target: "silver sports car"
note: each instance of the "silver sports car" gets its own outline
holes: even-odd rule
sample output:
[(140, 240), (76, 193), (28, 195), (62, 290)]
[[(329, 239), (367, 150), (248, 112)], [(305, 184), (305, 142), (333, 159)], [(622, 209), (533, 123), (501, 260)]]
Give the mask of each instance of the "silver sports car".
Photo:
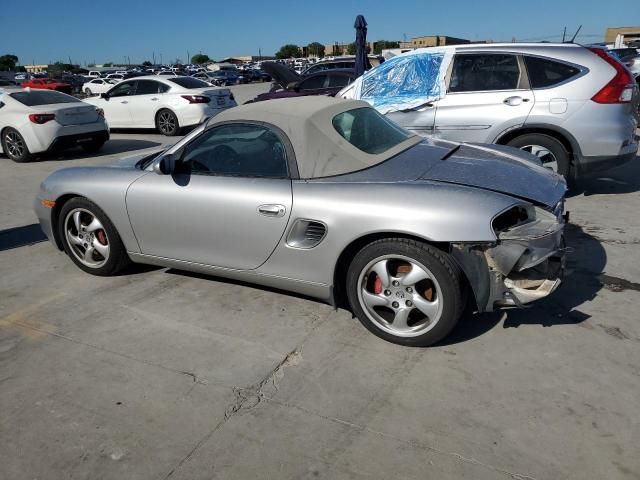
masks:
[(479, 313), (501, 307), (518, 307), (550, 294), (558, 286), (563, 269), (564, 179), (541, 166), (535, 157), (508, 147), (461, 144), (420, 138), (398, 127), (364, 102), (317, 97), (271, 100), (224, 111), (165, 151), (125, 160), (113, 166), (68, 168), (53, 173), (42, 183), (35, 208), (45, 234), (83, 270), (96, 275), (111, 275), (134, 262), (214, 274), (300, 293), (337, 305), (348, 305), (367, 329), (388, 341), (410, 346), (428, 346), (448, 335), (468, 303)]

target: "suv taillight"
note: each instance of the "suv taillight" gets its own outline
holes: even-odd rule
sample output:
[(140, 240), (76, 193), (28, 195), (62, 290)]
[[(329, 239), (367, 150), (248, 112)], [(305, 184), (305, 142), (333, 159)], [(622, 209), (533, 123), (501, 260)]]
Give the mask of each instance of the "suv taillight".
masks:
[(29, 116), (29, 120), (34, 123), (39, 124), (43, 124), (55, 119), (55, 114), (30, 114)]
[(597, 55), (615, 69), (616, 73), (614, 77), (599, 91), (593, 96), (591, 100), (597, 103), (606, 104), (630, 103), (633, 97), (634, 83), (635, 83), (632, 76), (625, 66), (601, 48), (589, 48), (593, 53)]
[(182, 95), (182, 98), (186, 99), (191, 104), (205, 103), (209, 103), (211, 100), (209, 97), (200, 95)]

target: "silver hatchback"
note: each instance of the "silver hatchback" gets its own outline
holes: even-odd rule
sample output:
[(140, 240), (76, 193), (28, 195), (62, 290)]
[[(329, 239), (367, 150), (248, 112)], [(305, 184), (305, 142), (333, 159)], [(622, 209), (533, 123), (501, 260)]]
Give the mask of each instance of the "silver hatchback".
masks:
[(601, 48), (589, 48), (574, 44), (479, 44), (422, 49), (401, 53), (367, 73), (339, 95), (345, 98), (360, 98), (367, 101), (405, 128), (423, 135), (458, 141), (502, 144), (524, 149), (541, 158), (545, 164), (566, 177), (569, 182), (614, 167), (634, 158), (638, 150), (637, 123), (638, 88), (629, 71), (617, 60)]

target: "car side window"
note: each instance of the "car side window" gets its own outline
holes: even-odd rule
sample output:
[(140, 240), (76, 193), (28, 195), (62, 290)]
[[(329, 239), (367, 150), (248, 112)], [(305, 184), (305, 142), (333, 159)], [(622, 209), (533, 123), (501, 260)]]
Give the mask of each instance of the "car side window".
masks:
[(520, 71), (516, 55), (508, 54), (459, 54), (454, 57), (452, 73), (448, 92), (468, 92), (510, 90), (517, 89), (520, 81)]
[(134, 86), (134, 82), (122, 82), (113, 87), (109, 92), (109, 97), (117, 97), (133, 95), (134, 91), (135, 91)]
[(576, 76), (580, 73), (579, 69), (570, 65), (545, 58), (525, 56), (524, 59), (532, 89), (547, 88), (559, 84)]
[(352, 78), (347, 75), (331, 75), (330, 77), (329, 75), (329, 80), (328, 87), (344, 87), (350, 84), (353, 80)]
[(301, 82), (299, 88), (302, 90), (312, 90), (324, 88), (327, 80), (327, 75), (316, 75)]
[(135, 95), (144, 95), (157, 94), (159, 91), (159, 87), (160, 83), (152, 80), (138, 80), (135, 91)]
[(218, 127), (205, 131), (202, 135), (186, 146), (181, 158), (182, 163), (194, 174), (252, 177), (283, 178), (288, 177), (287, 158), (284, 146), (278, 135), (268, 128), (262, 126), (246, 124), (232, 124)]

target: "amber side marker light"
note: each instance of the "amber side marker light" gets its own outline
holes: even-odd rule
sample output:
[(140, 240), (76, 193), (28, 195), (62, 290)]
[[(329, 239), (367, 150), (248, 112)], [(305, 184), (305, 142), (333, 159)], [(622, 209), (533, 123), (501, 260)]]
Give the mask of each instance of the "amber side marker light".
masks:
[(52, 200), (43, 199), (41, 202), (42, 205), (47, 208), (52, 208), (55, 206), (56, 202)]

